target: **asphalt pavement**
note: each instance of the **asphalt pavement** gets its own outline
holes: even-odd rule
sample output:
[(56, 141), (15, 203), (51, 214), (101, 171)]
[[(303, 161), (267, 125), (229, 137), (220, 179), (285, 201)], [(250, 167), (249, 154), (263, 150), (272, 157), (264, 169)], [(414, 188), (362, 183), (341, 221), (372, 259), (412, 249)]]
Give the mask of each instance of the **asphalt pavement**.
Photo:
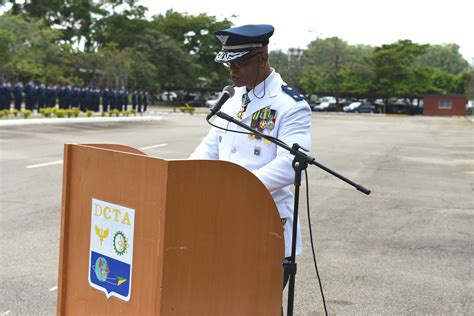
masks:
[[(474, 144), (473, 121), (468, 118), (450, 117), (446, 118), (372, 115), (349, 115), (313, 113), (312, 152), (318, 162), (370, 189), (372, 193), (367, 196), (316, 167), (308, 169), (309, 186), (304, 185), (301, 196), (300, 215), (305, 253), (297, 258), (298, 270), (296, 282), (295, 315), (323, 315), (323, 306), (311, 255), (305, 197), (305, 189), (309, 188), (310, 216), (319, 271), (329, 314), (354, 315), (407, 314), (474, 315), (474, 246)], [(56, 311), (63, 147), (64, 143), (117, 143), (138, 148), (151, 155), (169, 159), (182, 159), (188, 156), (208, 130), (204, 117), (208, 109), (201, 109), (194, 115), (176, 113), (169, 108), (151, 108), (147, 119), (120, 121), (63, 123), (30, 125), (0, 126), (0, 261), (0, 315), (53, 315)]]

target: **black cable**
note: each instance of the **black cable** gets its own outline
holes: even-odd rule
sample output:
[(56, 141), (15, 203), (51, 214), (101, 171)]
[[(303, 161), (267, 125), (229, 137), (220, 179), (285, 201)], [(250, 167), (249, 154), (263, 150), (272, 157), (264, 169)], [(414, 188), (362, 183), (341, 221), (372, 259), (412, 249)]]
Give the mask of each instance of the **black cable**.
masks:
[(236, 130), (232, 130), (225, 128), (222, 127), (214, 124), (208, 120), (207, 119), (207, 123), (212, 126), (219, 129), (226, 131), (237, 133), (249, 135), (255, 135), (255, 134), (247, 132), (238, 131)]
[(308, 222), (310, 237), (312, 253), (317, 277), (319, 285), (323, 303), (325, 314), (327, 316), (328, 314), (324, 295), (321, 281), (318, 270), (315, 252), (314, 243), (313, 244), (312, 228), (311, 221), (309, 203), (309, 187), (308, 174), (307, 169), (305, 173), (306, 187), (307, 211)]
[(266, 91), (266, 77), (263, 82), (264, 83), (263, 90), (263, 94), (262, 96), (258, 96), (255, 94), (255, 90), (257, 83), (260, 67), (260, 55), (264, 52), (261, 52), (257, 54), (258, 59), (257, 62), (257, 71), (255, 79), (254, 84), (252, 91), (253, 95), (258, 99), (262, 99), (265, 95)]
[(214, 124), (208, 120), (207, 119), (207, 123), (212, 126), (219, 129), (226, 131), (243, 134), (250, 135), (260, 136), (260, 137), (272, 140), (276, 143), (282, 144), (285, 146), (287, 146), (284, 142), (277, 138), (273, 136), (269, 135), (257, 135), (253, 133), (245, 132), (234, 130), (228, 129)]

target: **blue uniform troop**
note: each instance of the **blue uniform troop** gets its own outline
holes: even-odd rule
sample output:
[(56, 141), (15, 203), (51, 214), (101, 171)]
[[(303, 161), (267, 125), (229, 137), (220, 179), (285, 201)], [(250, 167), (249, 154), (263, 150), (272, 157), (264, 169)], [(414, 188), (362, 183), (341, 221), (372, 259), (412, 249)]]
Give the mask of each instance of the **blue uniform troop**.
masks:
[[(72, 87), (68, 85), (62, 85), (58, 87), (54, 85), (47, 85), (39, 82), (37, 86), (32, 80), (23, 86), (23, 82), (17, 81), (14, 86), (7, 82), (0, 83), (0, 110), (11, 108), (12, 104), (15, 109), (21, 110), (24, 101), (24, 108), (30, 110), (39, 110), (46, 107), (55, 107), (58, 105), (59, 109), (68, 109), (77, 107), (83, 112), (89, 110), (94, 112), (114, 110), (115, 109), (123, 111), (128, 109), (129, 95), (127, 90), (123, 88), (119, 90), (109, 90), (107, 87), (102, 90), (96, 87)], [(131, 96), (133, 109), (137, 109), (139, 97), (140, 95), (140, 113), (142, 109), (146, 110), (147, 103), (146, 92), (135, 90)]]
[(0, 85), (0, 110), (10, 110), (11, 103), (12, 99), (12, 92), (11, 85), (8, 83), (3, 83), (1, 84)]
[(49, 107), (55, 107), (56, 105), (57, 93), (56, 89), (57, 90), (55, 86), (48, 85), (46, 88), (46, 106)]
[(142, 113), (143, 98), (143, 94), (142, 91), (140, 91), (137, 96), (138, 112), (141, 113)]
[(13, 95), (14, 93), (14, 108), (18, 110), (21, 110), (21, 105), (23, 101), (24, 97), (24, 87), (22, 83), (21, 82), (17, 82), (15, 85)]
[(70, 106), (73, 107), (80, 107), (81, 89), (82, 88), (74, 87), (71, 90), (71, 99)]
[(62, 109), (66, 109), (66, 88), (65, 86), (61, 86), (59, 89), (58, 94), (57, 92), (58, 96), (59, 108)]
[(106, 88), (102, 91), (102, 111), (106, 112), (109, 111), (109, 94), (110, 96), (109, 90), (110, 89)]
[(123, 90), (119, 90), (117, 94), (116, 95), (116, 108), (119, 110), (123, 110), (123, 104), (124, 106), (123, 97)]
[(78, 97), (77, 95), (78, 101), (78, 105), (81, 111), (85, 111), (86, 109), (86, 105), (88, 101), (87, 94), (87, 88), (83, 87), (85, 88), (81, 88), (79, 92), (78, 90)]
[(110, 110), (112, 110), (116, 109), (115, 96), (115, 91), (113, 90), (111, 90), (109, 94)]
[(36, 88), (33, 82), (31, 81), (27, 83), (24, 88), (25, 98), (25, 109), (32, 110), (36, 108)]
[(37, 90), (38, 108), (39, 109), (46, 107), (47, 103), (46, 92), (46, 86), (42, 83), (38, 86)]
[(93, 96), (93, 101), (94, 99), (93, 106), (93, 111), (96, 112), (100, 111), (100, 99), (101, 93), (99, 89), (94, 89)]
[(145, 91), (143, 97), (143, 112), (146, 112), (147, 111), (148, 99), (148, 93), (149, 92)]
[(132, 94), (131, 100), (132, 102), (132, 109), (135, 110), (137, 109), (137, 92), (135, 89)]
[(123, 93), (123, 110), (125, 110), (125, 112), (128, 108), (128, 100), (129, 98), (127, 90), (124, 90)]

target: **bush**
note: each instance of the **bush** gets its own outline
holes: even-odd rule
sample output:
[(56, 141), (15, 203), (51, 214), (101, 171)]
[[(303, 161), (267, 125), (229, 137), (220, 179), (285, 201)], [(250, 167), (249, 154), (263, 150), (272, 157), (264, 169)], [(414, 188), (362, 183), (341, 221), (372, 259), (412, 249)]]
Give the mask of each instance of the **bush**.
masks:
[(8, 116), (9, 112), (9, 110), (1, 110), (0, 113), (0, 118), (4, 118), (4, 117)]
[(114, 110), (110, 111), (110, 116), (114, 116), (118, 117), (120, 115), (120, 111), (117, 109), (112, 109)]
[(20, 111), (16, 109), (13, 109), (9, 112), (15, 116), (13, 117), (17, 117), (20, 112)]
[(192, 106), (187, 104), (183, 106), (181, 106), (178, 108), (181, 112), (185, 113), (194, 114), (195, 110), (196, 109)]
[(71, 109), (66, 109), (65, 111), (65, 115), (69, 118), (70, 118), (74, 115), (74, 111)]
[(56, 114), (56, 109), (52, 107), (48, 108), (42, 108), (39, 110), (40, 114), (42, 114), (44, 117), (49, 118), (54, 114)]
[(134, 115), (135, 116), (137, 112), (137, 110), (136, 109), (133, 109), (129, 110), (130, 114)]
[(91, 117), (92, 116), (94, 112), (90, 110), (86, 110), (86, 115), (87, 117)]
[(103, 111), (102, 113), (101, 111), (101, 116), (104, 117), (105, 117), (109, 116), (109, 112), (105, 111)]
[(64, 118), (67, 114), (67, 112), (68, 110), (63, 109), (59, 109), (54, 112), (56, 112), (56, 116), (59, 118)]
[(22, 114), (25, 119), (28, 119), (30, 116), (32, 112), (31, 110), (26, 109), (22, 111)]
[(74, 107), (71, 109), (73, 112), (74, 117), (78, 117), (80, 113), (80, 108), (78, 107)]

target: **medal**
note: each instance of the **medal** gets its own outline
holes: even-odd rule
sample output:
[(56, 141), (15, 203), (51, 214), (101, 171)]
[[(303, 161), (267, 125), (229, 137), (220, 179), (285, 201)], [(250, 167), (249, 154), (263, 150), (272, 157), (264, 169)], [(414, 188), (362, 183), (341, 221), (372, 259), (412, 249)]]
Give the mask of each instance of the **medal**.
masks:
[(256, 156), (260, 156), (261, 151), (261, 147), (256, 146), (254, 149), (254, 155)]

